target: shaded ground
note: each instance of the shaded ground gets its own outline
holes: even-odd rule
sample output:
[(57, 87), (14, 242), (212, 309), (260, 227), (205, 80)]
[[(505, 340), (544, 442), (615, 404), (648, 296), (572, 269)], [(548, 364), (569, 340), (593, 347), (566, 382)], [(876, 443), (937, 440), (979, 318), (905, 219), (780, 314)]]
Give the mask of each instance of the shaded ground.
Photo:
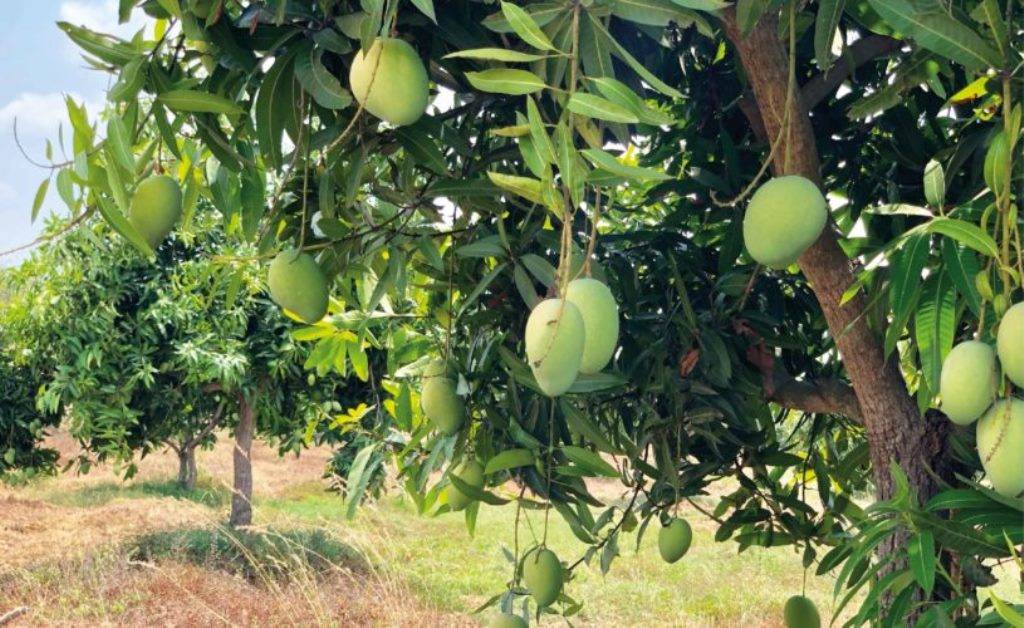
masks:
[[(172, 480), (177, 468), (173, 455), (148, 456), (135, 479), (123, 484), (111, 468), (96, 468), (86, 477), (67, 476), (0, 490), (0, 613), (22, 605), (30, 610), (12, 625), (145, 625), (200, 626), (233, 625), (442, 626), (476, 625), (490, 617), (468, 614), (491, 596), (502, 591), (512, 571), (500, 548), (512, 545), (514, 508), (483, 507), (474, 537), (469, 537), (461, 516), (421, 517), (398, 493), (364, 509), (353, 521), (345, 520), (342, 500), (325, 490), (319, 475), (330, 452), (314, 449), (298, 459), (281, 459), (263, 445), (254, 445), (255, 521), (260, 525), (253, 533), (239, 534), (225, 529), (231, 470), (231, 446), (222, 444), (199, 455), (200, 481), (196, 491), (182, 492)], [(566, 591), (586, 604), (573, 624), (593, 626), (781, 626), (781, 607), (787, 597), (802, 590), (803, 574), (798, 555), (789, 550), (752, 548), (738, 555), (733, 543), (713, 543), (714, 524), (693, 509), (682, 510), (696, 531), (691, 552), (676, 565), (665, 565), (657, 555), (655, 534), (646, 535), (638, 551), (632, 534), (621, 541), (621, 554), (606, 577), (595, 567), (579, 569)], [(547, 541), (563, 560), (574, 561), (585, 550), (558, 517), (552, 517)], [(827, 618), (831, 615), (831, 579), (808, 576), (807, 591)], [(543, 518), (534, 512), (521, 528), (520, 542), (526, 544), (542, 530)], [(614, 496), (614, 483), (594, 487), (600, 495)], [(544, 624), (565, 624), (547, 618)]]

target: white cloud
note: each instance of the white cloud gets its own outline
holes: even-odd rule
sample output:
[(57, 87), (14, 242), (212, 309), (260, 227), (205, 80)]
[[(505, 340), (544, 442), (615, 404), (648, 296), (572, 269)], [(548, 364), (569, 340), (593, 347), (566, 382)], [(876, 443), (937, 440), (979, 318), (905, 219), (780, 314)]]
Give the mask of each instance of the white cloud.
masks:
[[(67, 112), (63, 94), (54, 92), (45, 94), (27, 92), (19, 94), (14, 100), (0, 106), (0, 133), (5, 133), (11, 130), (16, 119), (19, 132), (32, 133), (47, 135), (55, 134), (60, 123), (67, 120)], [(86, 107), (91, 116), (100, 110), (98, 103), (86, 101)], [(82, 98), (71, 93), (72, 98), (81, 104)]]
[(133, 12), (132, 17), (127, 24), (118, 24), (118, 0), (67, 0), (61, 3), (59, 11), (60, 19), (96, 31), (123, 36), (131, 36), (147, 23), (145, 16), (137, 10)]

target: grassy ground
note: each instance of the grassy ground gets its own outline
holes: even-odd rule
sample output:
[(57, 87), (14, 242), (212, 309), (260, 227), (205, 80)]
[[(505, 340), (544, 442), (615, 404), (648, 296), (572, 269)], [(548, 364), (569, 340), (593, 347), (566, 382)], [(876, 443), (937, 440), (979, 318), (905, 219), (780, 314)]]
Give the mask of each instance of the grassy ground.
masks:
[[(23, 606), (29, 610), (17, 620), (23, 624), (310, 625), (475, 625), (487, 618), (469, 612), (504, 587), (511, 570), (500, 548), (512, 542), (513, 507), (483, 507), (474, 537), (468, 536), (461, 516), (419, 517), (410, 503), (396, 494), (362, 510), (353, 521), (345, 521), (341, 499), (324, 491), (319, 475), (328, 452), (315, 450), (299, 459), (281, 460), (262, 446), (254, 452), (256, 530), (240, 535), (223, 529), (230, 474), (230, 447), (223, 445), (200, 455), (201, 482), (195, 491), (183, 492), (172, 481), (175, 460), (170, 456), (150, 456), (135, 479), (122, 484), (112, 470), (99, 468), (85, 477), (65, 476), (14, 489), (0, 489), (0, 612)], [(648, 534), (637, 551), (634, 538), (621, 541), (622, 554), (606, 577), (596, 567), (580, 569), (566, 591), (586, 603), (577, 625), (779, 626), (784, 599), (801, 590), (803, 575), (798, 556), (787, 550), (752, 549), (737, 555), (734, 545), (713, 543), (713, 525), (695, 511), (686, 512), (696, 533), (689, 555), (673, 566), (658, 559), (654, 534)], [(584, 549), (558, 517), (552, 517), (547, 542), (563, 559), (575, 560)], [(830, 615), (832, 581), (810, 575), (806, 587), (824, 615)], [(542, 521), (534, 514), (531, 524), (538, 530)]]

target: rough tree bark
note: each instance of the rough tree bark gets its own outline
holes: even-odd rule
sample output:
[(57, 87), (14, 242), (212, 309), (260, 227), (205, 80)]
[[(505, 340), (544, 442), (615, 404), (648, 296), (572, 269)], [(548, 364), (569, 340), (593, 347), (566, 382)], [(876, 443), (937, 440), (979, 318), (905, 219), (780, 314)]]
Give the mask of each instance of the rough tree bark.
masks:
[[(842, 296), (855, 279), (851, 262), (839, 246), (836, 231), (831, 227), (800, 257), (799, 264), (817, 296), (855, 392), (870, 448), (877, 497), (884, 500), (892, 496), (894, 488), (889, 469), (891, 463), (899, 464), (922, 500), (935, 494), (937, 487), (928, 470), (938, 463), (943, 450), (945, 429), (941, 422), (922, 417), (907, 389), (894, 356), (885, 359), (880, 337), (869, 328), (865, 316), (866, 300), (861, 293), (843, 305)], [(770, 14), (763, 15), (756, 27), (745, 37), (739, 31), (734, 7), (723, 11), (724, 30), (737, 52), (753, 92), (768, 138), (775, 138), (786, 132), (772, 164), (775, 175), (799, 174), (821, 185), (820, 162), (809, 115), (799, 90), (794, 93), (788, 131), (782, 128), (789, 82), (788, 57), (778, 36), (778, 18)]]
[(198, 474), (195, 453), (195, 445), (184, 447), (176, 450), (179, 461), (178, 483), (183, 488), (190, 491), (194, 489), (196, 484)]
[[(871, 330), (863, 313), (867, 305), (864, 295), (859, 293), (844, 304), (841, 297), (854, 280), (852, 264), (840, 247), (834, 225), (829, 225), (818, 241), (800, 257), (799, 265), (815, 293), (836, 343), (855, 393), (869, 446), (876, 496), (880, 501), (893, 496), (895, 487), (890, 470), (890, 464), (897, 464), (904, 472), (921, 503), (939, 491), (933, 473), (943, 476), (949, 473), (945, 445), (950, 423), (932, 413), (922, 417), (908, 391), (894, 355), (886, 359), (879, 335)], [(785, 134), (773, 158), (772, 168), (776, 175), (794, 174), (803, 176), (822, 186), (820, 162), (807, 104), (799, 88), (793, 93), (788, 128), (783, 128), (789, 81), (788, 56), (778, 36), (778, 17), (767, 13), (745, 38), (739, 30), (734, 7), (722, 12), (726, 35), (735, 48), (755, 98), (767, 138), (771, 140)], [(894, 535), (879, 546), (879, 555), (891, 555), (897, 551), (902, 539)], [(899, 566), (897, 561), (881, 571), (881, 576)], [(886, 595), (881, 602), (886, 605), (891, 601)]]
[(231, 504), (230, 525), (234, 527), (251, 525), (252, 519), (252, 492), (253, 482), (251, 460), (251, 450), (255, 427), (255, 410), (253, 406), (243, 393), (238, 393), (239, 420), (235, 430), (235, 445), (233, 453), (233, 490)]

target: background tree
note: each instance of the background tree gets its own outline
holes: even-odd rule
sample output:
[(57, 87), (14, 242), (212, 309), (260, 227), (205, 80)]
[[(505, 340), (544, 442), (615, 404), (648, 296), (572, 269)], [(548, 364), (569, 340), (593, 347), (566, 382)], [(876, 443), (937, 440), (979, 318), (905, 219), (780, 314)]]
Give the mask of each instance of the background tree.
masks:
[[(159, 248), (153, 262), (143, 259), (127, 244), (106, 238), (106, 223), (92, 221), (54, 243), (41, 246), (9, 279), (17, 294), (8, 305), (5, 321), (19, 344), (9, 347), (21, 355), (14, 368), (39, 372), (38, 417), (65, 417), (68, 432), (84, 446), (77, 463), (86, 470), (93, 460), (109, 460), (125, 465), (126, 476), (133, 475), (135, 457), (167, 445), (180, 458), (179, 483), (191, 490), (197, 477), (195, 449), (211, 443), (218, 429), (231, 429), (236, 440), (231, 523), (248, 524), (251, 519), (252, 474), (250, 460), (252, 438), (258, 436), (278, 445), (281, 453), (298, 453), (308, 441), (321, 440), (325, 433), (306, 429), (341, 409), (342, 380), (336, 376), (319, 377), (301, 368), (309, 350), (293, 342), (277, 308), (264, 297), (257, 273), (242, 266), (234, 270), (215, 261), (218, 256), (230, 257), (241, 253), (217, 224), (202, 215), (174, 240)], [(11, 387), (21, 382), (12, 376)]]
[[(364, 342), (388, 349), (386, 374), (370, 378), (374, 397), (411, 436), (398, 458), (407, 487), (423, 511), (444, 512), (453, 491), (471, 499), (466, 515), (471, 528), (480, 501), (559, 513), (590, 548), (568, 571), (595, 557), (608, 569), (624, 529), (671, 517), (674, 506), (728, 477), (736, 486), (709, 514), (720, 524), (718, 538), (747, 546), (791, 544), (821, 573), (838, 568), (842, 606), (868, 585), (856, 622), (875, 617), (895, 625), (924, 613), (973, 621), (984, 611), (973, 590), (992, 561), (1006, 560), (1023, 540), (1020, 499), (983, 488), (972, 429), (954, 429), (936, 409), (942, 359), (958, 338), (991, 340), (1005, 309), (1021, 295), (1019, 172), (1021, 31), (1012, 2), (851, 0), (809, 3), (705, 0), (512, 3), (339, 1), (233, 2), (143, 2), (155, 20), (153, 32), (126, 42), (62, 24), (96, 64), (119, 75), (110, 97), (119, 112), (100, 143), (80, 108), (71, 105), (74, 163), (56, 164), (58, 188), (78, 216), (96, 210), (145, 254), (149, 251), (123, 215), (127, 191), (164, 149), (178, 158), (186, 198), (209, 197), (225, 221), (267, 255), (288, 244), (316, 253), (337, 298), (332, 315), (298, 335), (317, 343), (308, 364), (323, 371)], [(543, 396), (522, 358), (525, 316), (542, 294), (560, 295), (576, 273), (603, 275), (621, 305), (621, 347), (609, 371), (580, 378), (562, 399)], [(778, 175), (800, 174), (829, 192), (834, 207), (823, 235), (790, 269), (762, 270), (743, 251), (743, 204), (769, 167)], [(439, 435), (419, 416), (413, 376), (438, 354), (452, 366), (471, 417), (457, 434)], [(392, 82), (378, 75), (373, 42), (385, 34), (408, 42), (450, 104), (409, 125), (418, 81)], [(625, 499), (605, 505), (587, 491), (583, 476), (619, 476)], [(431, 472), (475, 459), (484, 462), (481, 488), (449, 471), (433, 486)], [(494, 599), (507, 612), (524, 594), (517, 543), (508, 590)], [(386, 107), (365, 96), (377, 79), (402, 92)], [(851, 500), (855, 491), (871, 485), (879, 503), (864, 512)], [(523, 490), (503, 498), (482, 488), (512, 478)], [(563, 592), (554, 608), (570, 615), (580, 606)], [(354, 102), (344, 80), (356, 63), (357, 90)], [(375, 113), (404, 126), (381, 125)]]

